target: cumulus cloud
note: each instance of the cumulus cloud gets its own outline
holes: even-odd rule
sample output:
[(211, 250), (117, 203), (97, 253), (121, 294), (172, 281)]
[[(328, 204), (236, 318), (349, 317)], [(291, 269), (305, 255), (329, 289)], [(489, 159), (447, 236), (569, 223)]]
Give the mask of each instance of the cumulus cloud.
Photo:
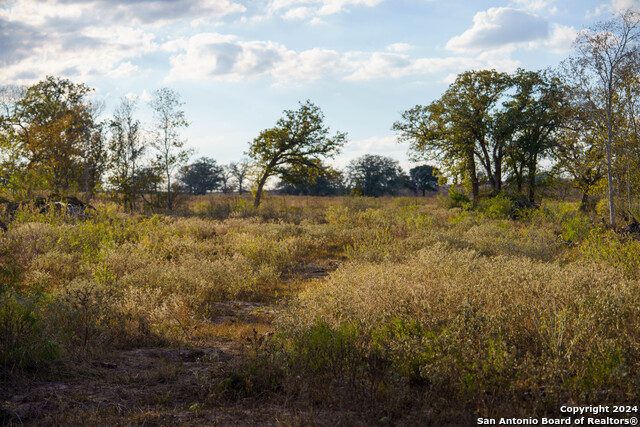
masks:
[(158, 46), (155, 42), (155, 32), (165, 24), (186, 19), (206, 20), (246, 11), (245, 7), (233, 0), (183, 0), (179, 1), (157, 0), (8, 0), (0, 8), (0, 83), (30, 83), (49, 74), (85, 79), (89, 76), (99, 74), (114, 78), (127, 77), (139, 70), (132, 60), (157, 50)]
[(121, 22), (126, 22), (130, 25), (155, 24), (162, 24), (190, 18), (219, 18), (227, 15), (244, 12), (246, 8), (242, 5), (229, 0), (191, 0), (169, 1), (147, 0), (10, 0), (0, 11), (0, 16), (11, 21), (40, 26), (45, 25), (65, 25), (71, 22), (76, 26), (115, 25)]
[(124, 27), (97, 28), (89, 27), (75, 33), (47, 32), (39, 28), (19, 23), (3, 21), (0, 17), (0, 28), (13, 30), (9, 32), (3, 30), (0, 36), (2, 49), (7, 49), (6, 54), (2, 55), (0, 74), (0, 83), (29, 83), (50, 74), (73, 78), (86, 79), (87, 76), (99, 74), (121, 77), (136, 71), (136, 67), (130, 60), (157, 49), (153, 35), (142, 30)]
[(579, 33), (575, 28), (558, 24), (552, 24), (551, 35), (546, 39), (540, 41), (532, 42), (530, 45), (531, 48), (540, 48), (545, 49), (553, 53), (561, 54), (569, 52), (572, 48), (573, 43)]
[(611, 0), (611, 7), (614, 12), (618, 12), (623, 11), (630, 9), (637, 11), (640, 11), (640, 0)]
[(406, 53), (390, 50), (378, 52), (359, 52), (355, 51), (339, 52), (335, 50), (317, 48), (299, 51), (292, 50), (282, 44), (271, 41), (243, 41), (234, 36), (211, 33), (202, 33), (187, 39), (176, 40), (165, 44), (162, 48), (172, 53), (170, 60), (172, 68), (164, 81), (193, 80), (215, 80), (236, 82), (264, 77), (271, 79), (275, 85), (289, 83), (314, 81), (323, 78), (334, 78), (340, 80), (363, 81), (435, 74), (441, 72), (459, 72), (469, 68), (484, 69), (494, 68), (505, 71), (513, 71), (519, 63), (508, 58), (509, 49), (496, 49), (473, 57), (459, 56), (440, 58), (413, 58)]
[(546, 20), (527, 12), (510, 8), (492, 8), (486, 11), (477, 13), (473, 19), (473, 26), (462, 34), (449, 40), (446, 46), (450, 50), (458, 52), (476, 52), (487, 49), (491, 49), (510, 44), (522, 42), (529, 42), (547, 38), (549, 34), (549, 26)]
[(278, 15), (286, 19), (297, 19), (302, 20), (311, 19), (315, 22), (320, 22), (320, 17), (341, 13), (349, 10), (353, 7), (373, 7), (385, 0), (271, 0), (267, 7), (267, 13), (269, 16)]
[(387, 51), (398, 52), (404, 52), (409, 51), (412, 47), (412, 46), (406, 43), (394, 43), (386, 47)]
[(521, 9), (537, 13), (542, 12), (546, 12), (550, 14), (555, 14), (557, 11), (557, 7), (553, 5), (555, 2), (555, 0), (512, 0), (510, 5), (518, 9)]
[(165, 49), (182, 51), (170, 58), (172, 68), (165, 81), (209, 79), (231, 81), (239, 81), (269, 75), (278, 80), (314, 80), (342, 67), (340, 55), (336, 51), (317, 48), (300, 52), (295, 52), (278, 43), (270, 41), (240, 41), (236, 37), (214, 33), (202, 33), (185, 40), (173, 42), (165, 46)]

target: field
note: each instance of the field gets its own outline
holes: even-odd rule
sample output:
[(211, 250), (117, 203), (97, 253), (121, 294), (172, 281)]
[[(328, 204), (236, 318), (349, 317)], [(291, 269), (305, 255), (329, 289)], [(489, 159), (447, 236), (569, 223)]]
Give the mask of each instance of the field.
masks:
[(512, 220), (508, 201), (499, 197), (482, 202), (474, 212), (446, 205), (448, 201), (434, 198), (327, 198), (271, 196), (256, 210), (247, 197), (205, 196), (182, 201), (174, 215), (130, 215), (108, 202), (96, 202), (97, 213), (88, 221), (23, 210), (0, 236), (0, 419), (9, 425), (475, 425), (477, 418), (561, 416), (561, 405), (638, 405), (640, 398), (640, 241), (598, 226), (599, 220), (578, 210), (573, 202), (547, 202), (541, 209), (522, 212)]

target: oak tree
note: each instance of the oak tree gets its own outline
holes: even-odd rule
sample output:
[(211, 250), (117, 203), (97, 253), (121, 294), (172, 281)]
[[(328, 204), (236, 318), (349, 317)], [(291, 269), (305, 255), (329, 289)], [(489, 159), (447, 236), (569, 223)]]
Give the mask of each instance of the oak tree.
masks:
[(300, 103), (298, 110), (286, 110), (273, 128), (265, 129), (251, 142), (247, 155), (253, 161), (257, 174), (257, 185), (254, 203), (255, 208), (260, 205), (263, 189), (269, 177), (283, 174), (289, 168), (304, 169), (310, 175), (322, 173), (321, 159), (334, 157), (346, 142), (346, 133), (337, 132), (333, 136), (329, 136), (329, 128), (324, 125), (324, 116), (319, 107), (308, 100), (304, 103)]

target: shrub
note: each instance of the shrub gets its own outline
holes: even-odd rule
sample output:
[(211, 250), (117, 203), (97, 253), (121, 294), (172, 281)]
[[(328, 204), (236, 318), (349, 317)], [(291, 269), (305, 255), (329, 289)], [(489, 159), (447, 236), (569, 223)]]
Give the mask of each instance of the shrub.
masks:
[(448, 195), (448, 199), (446, 200), (445, 205), (448, 208), (461, 208), (466, 209), (470, 208), (471, 202), (468, 196), (452, 187), (449, 191)]
[(492, 197), (484, 199), (479, 203), (478, 208), (479, 211), (489, 218), (494, 219), (504, 219), (509, 218), (512, 212), (513, 202), (509, 196), (503, 193), (499, 193)]
[(57, 358), (59, 354), (59, 347), (52, 338), (49, 331), (47, 331), (39, 314), (40, 301), (35, 298), (21, 297), (12, 292), (0, 293), (0, 367), (11, 370), (16, 368), (20, 369), (36, 367), (43, 362)]

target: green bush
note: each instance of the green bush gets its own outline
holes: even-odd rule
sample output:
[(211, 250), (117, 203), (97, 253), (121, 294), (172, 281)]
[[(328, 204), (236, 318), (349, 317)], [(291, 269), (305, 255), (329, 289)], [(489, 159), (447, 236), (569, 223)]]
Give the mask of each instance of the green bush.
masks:
[(491, 219), (505, 219), (510, 217), (512, 211), (513, 203), (512, 199), (504, 193), (499, 193), (492, 197), (484, 199), (479, 203), (478, 210)]
[(0, 293), (0, 367), (11, 370), (16, 368), (20, 369), (36, 367), (43, 362), (57, 358), (59, 354), (59, 348), (46, 329), (40, 315), (40, 310), (38, 306), (38, 301), (34, 298), (21, 297), (11, 292)]
[(452, 208), (461, 208), (466, 209), (470, 208), (471, 202), (468, 196), (452, 187), (448, 194), (448, 198), (445, 203), (446, 207), (451, 209)]

